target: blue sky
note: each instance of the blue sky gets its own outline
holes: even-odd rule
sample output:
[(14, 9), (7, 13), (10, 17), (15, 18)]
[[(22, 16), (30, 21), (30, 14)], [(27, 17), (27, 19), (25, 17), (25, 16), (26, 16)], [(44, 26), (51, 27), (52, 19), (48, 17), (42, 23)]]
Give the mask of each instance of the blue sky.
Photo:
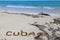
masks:
[(60, 0), (0, 0), (1, 1), (60, 1)]

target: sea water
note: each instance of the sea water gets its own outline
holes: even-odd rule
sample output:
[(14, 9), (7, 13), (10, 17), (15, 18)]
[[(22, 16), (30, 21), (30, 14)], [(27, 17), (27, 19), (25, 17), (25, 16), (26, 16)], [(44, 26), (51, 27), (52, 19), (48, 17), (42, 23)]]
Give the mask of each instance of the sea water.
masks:
[[(42, 12), (49, 13), (56, 13), (54, 14), (58, 13), (59, 15), (60, 11), (60, 2), (58, 1), (0, 1), (0, 10), (7, 10), (12, 11), (23, 12), (31, 12), (38, 13)], [(29, 11), (27, 11), (27, 10), (28, 10)]]

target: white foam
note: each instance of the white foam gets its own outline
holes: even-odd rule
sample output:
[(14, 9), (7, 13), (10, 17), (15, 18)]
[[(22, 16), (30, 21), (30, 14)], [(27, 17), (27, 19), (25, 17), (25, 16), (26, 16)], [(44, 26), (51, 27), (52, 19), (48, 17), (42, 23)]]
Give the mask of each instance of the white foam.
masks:
[(12, 5), (8, 5), (5, 7), (9, 7), (20, 8), (37, 8), (39, 7), (29, 6), (16, 6)]
[(56, 8), (50, 7), (42, 7), (45, 9), (54, 9)]

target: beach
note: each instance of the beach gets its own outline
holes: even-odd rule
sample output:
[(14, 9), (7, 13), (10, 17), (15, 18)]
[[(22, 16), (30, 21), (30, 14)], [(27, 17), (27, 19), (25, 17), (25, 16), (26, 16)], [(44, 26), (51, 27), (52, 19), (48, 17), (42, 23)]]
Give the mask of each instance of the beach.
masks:
[[(21, 40), (34, 40), (34, 36), (25, 36), (27, 37), (17, 36), (18, 37), (14, 36), (6, 36), (6, 32), (9, 31), (17, 32), (22, 30), (29, 33), (30, 32), (35, 32), (35, 34), (41, 31), (36, 27), (29, 24), (31, 24), (35, 22), (38, 22), (40, 24), (44, 24), (44, 22), (47, 22), (52, 21), (48, 19), (49, 20), (45, 19), (41, 18), (42, 19), (38, 18), (33, 18), (28, 16), (22, 15), (10, 14), (4, 13), (0, 13), (0, 32), (1, 30), (0, 35), (1, 33), (0, 37), (5, 38), (7, 38), (7, 40), (16, 40), (21, 38)], [(49, 17), (48, 16), (48, 18), (49, 18)], [(47, 20), (48, 21), (46, 21), (46, 20)]]
[[(35, 7), (35, 8), (31, 7), (30, 8), (28, 7), (28, 8), (26, 7), (24, 8), (23, 6), (22, 8), (16, 8), (16, 7), (0, 7), (0, 40), (2, 40), (2, 39), (5, 40), (6, 39), (6, 40), (35, 40), (35, 38), (34, 37), (37, 36), (37, 33), (44, 32), (44, 31), (40, 30), (40, 27), (45, 27), (42, 29), (45, 30), (51, 37), (53, 33), (52, 33), (53, 32), (48, 30), (49, 28), (53, 28), (54, 30), (60, 28), (59, 26), (60, 26), (60, 24), (57, 25), (57, 23), (54, 23), (54, 20), (53, 19), (60, 18), (60, 16), (58, 15), (59, 14), (59, 11), (57, 11), (55, 12), (56, 13), (58, 12), (57, 17), (56, 14), (54, 14), (54, 11), (52, 11), (52, 13), (50, 14), (51, 10), (54, 10), (54, 8), (53, 9), (51, 7), (45, 7), (44, 11), (41, 8), (40, 9)], [(14, 35), (14, 31), (17, 34), (18, 33), (19, 35), (16, 36)], [(21, 30), (24, 34), (22, 34), (27, 36), (23, 36), (21, 35)], [(6, 35), (7, 32), (9, 32), (10, 36)], [(41, 12), (43, 12), (45, 14), (41, 15)], [(46, 12), (47, 8), (49, 11)], [(56, 32), (57, 34), (60, 33), (59, 30), (58, 33)], [(36, 26), (36, 25), (39, 25), (39, 27)], [(27, 32), (27, 35), (24, 33)], [(40, 13), (40, 15), (38, 15)], [(48, 14), (47, 16), (46, 14)], [(53, 13), (53, 15), (52, 14)], [(37, 24), (35, 25), (35, 24)], [(41, 26), (41, 25), (43, 25)], [(48, 12), (49, 12), (49, 13)], [(19, 33), (18, 33), (19, 32)]]

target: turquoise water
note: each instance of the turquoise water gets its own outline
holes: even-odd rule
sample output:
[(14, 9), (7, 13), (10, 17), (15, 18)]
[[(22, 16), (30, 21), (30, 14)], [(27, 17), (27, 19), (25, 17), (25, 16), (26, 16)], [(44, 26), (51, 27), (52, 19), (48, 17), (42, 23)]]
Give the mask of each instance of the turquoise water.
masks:
[(0, 10), (15, 11), (16, 12), (17, 11), (18, 12), (22, 11), (20, 12), (36, 12), (34, 13), (38, 12), (37, 13), (43, 12), (52, 14), (50, 13), (59, 14), (60, 14), (60, 1), (0, 1)]
[(56, 7), (60, 7), (60, 1), (0, 1), (0, 6), (12, 5), (19, 6), (39, 6), (37, 7), (42, 6), (47, 6)]

